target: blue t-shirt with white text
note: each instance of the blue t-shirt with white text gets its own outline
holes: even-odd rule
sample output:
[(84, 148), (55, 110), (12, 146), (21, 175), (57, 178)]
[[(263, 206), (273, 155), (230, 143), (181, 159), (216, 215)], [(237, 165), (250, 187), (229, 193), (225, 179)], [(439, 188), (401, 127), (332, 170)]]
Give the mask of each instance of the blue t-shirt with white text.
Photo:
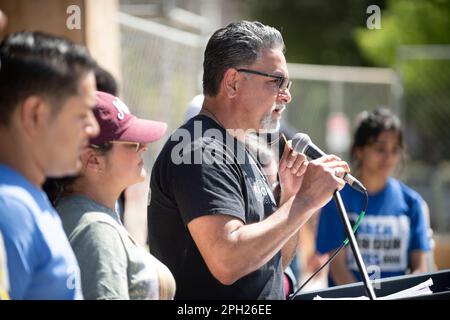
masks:
[(45, 193), (40, 189), (31, 184), (28, 180), (15, 170), (0, 164), (0, 230), (3, 235), (6, 249), (10, 288), (10, 298), (15, 299), (82, 299), (79, 269), (77, 261), (62, 227), (61, 220), (51, 205)]
[[(356, 234), (358, 245), (369, 275), (382, 278), (401, 275), (405, 274), (410, 264), (410, 254), (412, 250), (419, 250), (426, 251), (430, 250), (429, 240), (427, 234), (428, 227), (424, 211), (424, 202), (419, 194), (394, 178), (389, 178), (385, 187), (376, 194), (369, 194), (368, 206), (366, 213)], [(323, 254), (331, 251), (340, 246), (346, 237), (336, 205), (332, 199), (321, 211), (316, 243), (317, 251)], [(365, 196), (346, 185), (340, 193), (350, 220), (355, 223), (363, 207)], [(351, 249), (348, 246), (347, 255), (347, 265), (358, 281), (362, 281)], [(330, 285), (335, 285), (329, 277)]]

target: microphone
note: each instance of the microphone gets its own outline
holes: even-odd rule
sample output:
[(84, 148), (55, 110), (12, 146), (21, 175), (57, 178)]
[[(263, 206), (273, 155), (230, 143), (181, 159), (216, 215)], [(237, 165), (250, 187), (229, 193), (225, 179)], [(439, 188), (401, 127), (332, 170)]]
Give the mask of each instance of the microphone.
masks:
[[(313, 143), (308, 135), (303, 133), (296, 133), (292, 139), (292, 147), (296, 152), (305, 154), (307, 156), (312, 159), (316, 159), (326, 155), (322, 150)], [(365, 194), (367, 191), (363, 184), (350, 174), (349, 173), (345, 173), (343, 180), (356, 190)]]

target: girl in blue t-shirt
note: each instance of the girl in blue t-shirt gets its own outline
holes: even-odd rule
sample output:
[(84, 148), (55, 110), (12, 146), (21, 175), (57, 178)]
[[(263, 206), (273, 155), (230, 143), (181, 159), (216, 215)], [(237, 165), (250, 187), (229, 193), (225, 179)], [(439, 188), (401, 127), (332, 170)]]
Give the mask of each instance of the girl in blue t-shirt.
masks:
[[(426, 204), (419, 194), (394, 178), (390, 176), (401, 159), (404, 148), (402, 129), (398, 118), (387, 109), (379, 109), (372, 112), (364, 112), (359, 116), (351, 153), (352, 160), (355, 165), (355, 175), (367, 188), (369, 195), (368, 208), (357, 233), (358, 246), (371, 279), (402, 275), (408, 272), (427, 272), (427, 252), (430, 248), (427, 234), (428, 228)], [(335, 204), (332, 200), (321, 211), (316, 243), (318, 252), (322, 254), (331, 253), (340, 246), (346, 237)], [(331, 285), (341, 285), (361, 280), (351, 248), (347, 246), (336, 257), (330, 265), (329, 281)], [(356, 220), (364, 205), (364, 196), (347, 186), (340, 192), (351, 221)]]

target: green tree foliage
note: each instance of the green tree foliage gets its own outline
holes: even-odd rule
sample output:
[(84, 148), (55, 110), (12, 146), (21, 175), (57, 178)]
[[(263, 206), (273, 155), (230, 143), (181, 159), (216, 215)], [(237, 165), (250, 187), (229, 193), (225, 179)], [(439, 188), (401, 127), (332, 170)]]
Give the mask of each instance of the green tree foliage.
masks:
[(365, 11), (370, 4), (378, 4), (382, 10), (384, 6), (384, 1), (359, 0), (341, 0), (337, 1), (323, 0), (247, 0), (242, 2), (244, 8), (253, 18), (273, 26), (282, 31), (287, 48), (287, 58), (289, 62), (335, 65), (345, 65), (364, 66), (371, 65), (371, 61), (363, 56), (355, 40), (353, 32), (355, 28), (365, 26), (368, 15)]
[(382, 12), (382, 30), (369, 30), (361, 27), (355, 33), (359, 46), (364, 55), (376, 65), (394, 67), (402, 74), (405, 90), (405, 115), (408, 125), (411, 150), (415, 158), (419, 158), (432, 162), (437, 162), (443, 159), (450, 159), (450, 49), (447, 48), (447, 57), (437, 57), (433, 48), (401, 47), (415, 45), (441, 45), (450, 44), (450, 0), (392, 0), (387, 3), (387, 9)]
[(356, 32), (356, 36), (359, 47), (365, 56), (377, 65), (384, 66), (395, 66), (397, 62), (397, 48), (401, 45), (422, 45), (445, 44), (450, 43), (450, 0), (392, 0), (388, 2), (387, 9), (382, 11), (382, 29), (378, 30), (369, 30), (365, 28), (359, 28)]

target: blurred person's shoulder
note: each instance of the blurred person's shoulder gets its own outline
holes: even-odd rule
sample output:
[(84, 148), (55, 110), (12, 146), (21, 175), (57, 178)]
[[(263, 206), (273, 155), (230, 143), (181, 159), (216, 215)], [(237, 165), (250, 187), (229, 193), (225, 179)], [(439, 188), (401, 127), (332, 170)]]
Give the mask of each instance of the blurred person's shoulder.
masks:
[(4, 166), (0, 166), (0, 225), (2, 226), (4, 234), (12, 234), (16, 236), (28, 234), (32, 234), (32, 231), (36, 229), (37, 225), (37, 215), (52, 207), (46, 202), (44, 194), (36, 187), (29, 183), (25, 178), (15, 171)]
[(94, 226), (107, 224), (115, 228), (120, 228), (120, 221), (118, 215), (112, 210), (82, 195), (69, 195), (61, 198), (56, 205), (56, 208), (61, 218), (65, 232), (70, 238), (74, 235), (88, 229), (96, 230)]
[(388, 183), (390, 186), (392, 188), (401, 195), (405, 202), (409, 203), (417, 201), (423, 201), (423, 199), (421, 195), (416, 191), (404, 183), (394, 178), (389, 178)]
[(20, 256), (29, 262), (44, 246), (43, 239), (45, 239), (42, 228), (45, 227), (45, 220), (39, 219), (39, 215), (47, 215), (39, 207), (30, 194), (25, 190), (19, 187), (2, 186), (0, 182), (0, 230), (2, 231), (5, 243), (11, 248), (18, 252), (18, 258)]

